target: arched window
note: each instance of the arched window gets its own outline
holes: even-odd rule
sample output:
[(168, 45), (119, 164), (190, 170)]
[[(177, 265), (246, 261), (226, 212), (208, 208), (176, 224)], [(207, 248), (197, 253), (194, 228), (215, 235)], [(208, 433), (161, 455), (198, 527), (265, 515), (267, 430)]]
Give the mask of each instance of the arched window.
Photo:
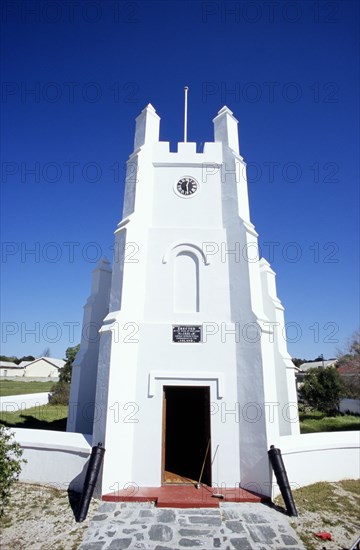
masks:
[(193, 253), (189, 251), (183, 250), (176, 255), (174, 262), (174, 310), (177, 312), (199, 312), (199, 261), (197, 256)]

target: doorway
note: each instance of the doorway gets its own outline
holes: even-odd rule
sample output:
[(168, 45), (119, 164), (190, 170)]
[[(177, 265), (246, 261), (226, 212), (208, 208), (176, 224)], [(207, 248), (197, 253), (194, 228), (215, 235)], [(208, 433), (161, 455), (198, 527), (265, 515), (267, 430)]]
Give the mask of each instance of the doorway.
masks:
[(163, 483), (189, 483), (198, 482), (201, 475), (201, 482), (210, 486), (211, 482), (210, 401), (210, 387), (164, 386), (163, 431)]

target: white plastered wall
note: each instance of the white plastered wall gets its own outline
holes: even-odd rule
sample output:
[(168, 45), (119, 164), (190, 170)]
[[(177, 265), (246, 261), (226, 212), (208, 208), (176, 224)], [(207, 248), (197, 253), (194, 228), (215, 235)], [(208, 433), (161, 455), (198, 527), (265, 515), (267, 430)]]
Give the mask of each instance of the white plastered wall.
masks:
[[(245, 165), (238, 148), (237, 121), (226, 107), (214, 118), (215, 142), (205, 144), (203, 153), (196, 153), (196, 143), (179, 143), (177, 152), (170, 152), (169, 143), (159, 141), (159, 118), (150, 105), (138, 116), (134, 152), (129, 158), (123, 220), (115, 233), (120, 252), (113, 273), (110, 310), (101, 330), (96, 399), (103, 414), (94, 423), (94, 440), (102, 442), (106, 449), (103, 472), (103, 493), (134, 483), (140, 486), (157, 486), (161, 484), (163, 385), (209, 386), (211, 397), (211, 437), (212, 453), (216, 452), (212, 470), (212, 484), (267, 486), (271, 478), (266, 451), (280, 435), (279, 409), (273, 404), (287, 399), (290, 380), (281, 351), (275, 350), (268, 321), (273, 318), (276, 295), (266, 300), (268, 280), (262, 276), (259, 262), (247, 261), (242, 251), (257, 249), (257, 234), (250, 220)], [(182, 292), (181, 281), (174, 271), (179, 253), (196, 259), (200, 306), (183, 312), (176, 301), (176, 292)], [(172, 343), (172, 328), (174, 324), (202, 325), (203, 341), (197, 344)], [(176, 187), (177, 180), (189, 175), (198, 181), (198, 191), (191, 197), (180, 197)]]

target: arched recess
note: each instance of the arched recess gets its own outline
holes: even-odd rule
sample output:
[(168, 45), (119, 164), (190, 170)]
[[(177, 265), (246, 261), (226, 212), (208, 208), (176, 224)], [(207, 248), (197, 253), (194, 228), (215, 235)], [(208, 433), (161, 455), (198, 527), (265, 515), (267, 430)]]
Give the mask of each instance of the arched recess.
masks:
[(199, 288), (199, 262), (198, 258), (193, 252), (184, 250), (179, 252), (174, 259), (174, 310), (177, 312), (185, 312), (190, 313), (195, 312), (199, 312), (200, 305)]
[(185, 242), (178, 242), (172, 244), (165, 253), (162, 260), (163, 264), (168, 264), (171, 268), (173, 283), (173, 304), (175, 312), (192, 313), (200, 312), (201, 302), (201, 272), (203, 267), (209, 265), (210, 261), (204, 253), (201, 244)]
[(185, 243), (183, 242), (175, 244), (170, 248), (167, 251), (164, 255), (162, 261), (165, 264), (169, 262), (171, 256), (177, 255), (181, 252), (191, 252), (198, 257), (199, 261), (209, 266), (211, 258), (206, 256), (201, 245), (197, 244), (189, 243)]

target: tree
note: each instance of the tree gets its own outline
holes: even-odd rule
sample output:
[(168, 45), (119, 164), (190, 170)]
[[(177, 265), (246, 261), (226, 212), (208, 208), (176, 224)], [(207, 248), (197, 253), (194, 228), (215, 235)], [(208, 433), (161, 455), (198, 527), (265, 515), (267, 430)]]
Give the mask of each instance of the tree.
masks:
[(305, 375), (303, 384), (300, 390), (300, 397), (309, 405), (313, 408), (329, 414), (333, 414), (338, 412), (339, 401), (346, 393), (343, 383), (336, 367), (312, 368), (307, 371)]
[(9, 356), (1, 355), (0, 358), (1, 361), (6, 361), (13, 362), (18, 365), (20, 362), (25, 361), (32, 361), (35, 359), (34, 357), (30, 355), (28, 356), (24, 356), (20, 358), (18, 358), (15, 356)]
[(80, 343), (76, 346), (67, 348), (66, 353), (66, 362), (63, 368), (60, 370), (59, 381), (69, 383), (70, 385), (71, 381), (72, 365), (78, 352), (80, 348)]
[(338, 371), (342, 379), (347, 390), (347, 397), (360, 398), (360, 331), (356, 331), (349, 340), (344, 350), (338, 350), (337, 359), (338, 359), (337, 363)]
[(70, 388), (72, 369), (72, 365), (75, 358), (80, 348), (80, 343), (76, 346), (67, 348), (66, 353), (66, 362), (63, 368), (60, 369), (59, 380), (53, 387), (49, 400), (50, 403), (55, 405), (62, 404), (68, 404), (70, 395)]
[(26, 356), (24, 356), (20, 358), (16, 358), (16, 360), (14, 361), (16, 364), (20, 364), (23, 361), (30, 362), (35, 360), (35, 357), (30, 355)]
[(13, 434), (9, 429), (4, 426), (0, 425), (0, 518), (3, 514), (6, 506), (10, 498), (11, 487), (18, 479), (21, 471), (22, 465), (26, 460), (22, 458), (23, 451), (18, 443), (13, 440)]
[(10, 356), (0, 355), (0, 361), (16, 362), (14, 361), (18, 359), (17, 358), (16, 356)]

